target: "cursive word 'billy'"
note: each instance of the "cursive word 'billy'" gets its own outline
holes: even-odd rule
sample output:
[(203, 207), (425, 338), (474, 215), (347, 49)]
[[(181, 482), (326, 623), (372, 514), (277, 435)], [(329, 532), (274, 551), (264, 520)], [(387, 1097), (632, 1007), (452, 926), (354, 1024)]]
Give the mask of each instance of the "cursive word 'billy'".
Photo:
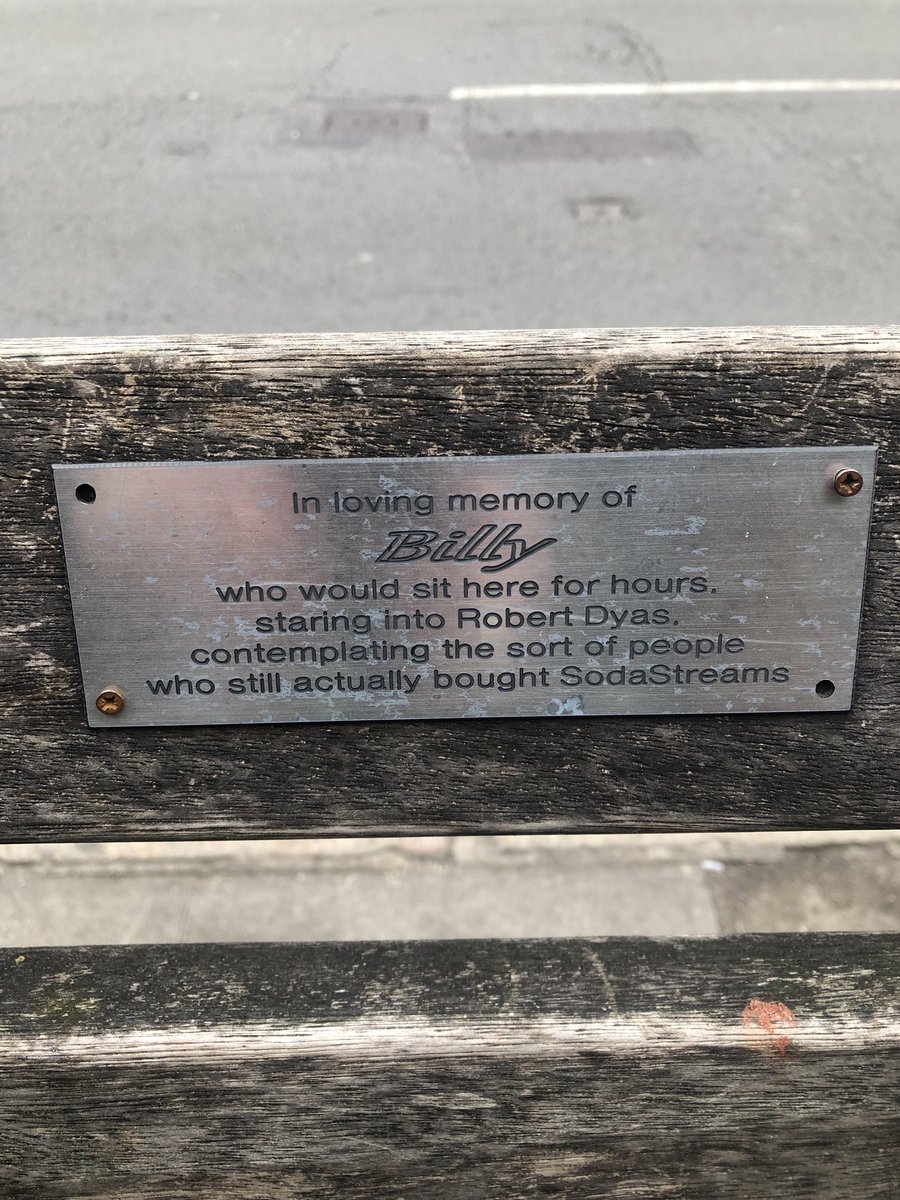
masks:
[(391, 541), (376, 561), (402, 563), (426, 558), (433, 562), (481, 562), (481, 572), (500, 572), (558, 541), (550, 536), (530, 544), (524, 537), (516, 536), (522, 527), (519, 523), (502, 525), (484, 524), (473, 534), (459, 530), (442, 537), (438, 531), (427, 529), (412, 529), (395, 531), (390, 536)]

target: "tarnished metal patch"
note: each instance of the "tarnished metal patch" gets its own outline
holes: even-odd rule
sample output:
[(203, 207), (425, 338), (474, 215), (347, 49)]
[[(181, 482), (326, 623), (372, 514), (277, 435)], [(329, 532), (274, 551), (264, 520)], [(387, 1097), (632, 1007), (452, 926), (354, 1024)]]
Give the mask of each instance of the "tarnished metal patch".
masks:
[(776, 712), (845, 710), (851, 703), (876, 455), (874, 446), (532, 456), (60, 465), (54, 471), (89, 723), (98, 727), (431, 718)]

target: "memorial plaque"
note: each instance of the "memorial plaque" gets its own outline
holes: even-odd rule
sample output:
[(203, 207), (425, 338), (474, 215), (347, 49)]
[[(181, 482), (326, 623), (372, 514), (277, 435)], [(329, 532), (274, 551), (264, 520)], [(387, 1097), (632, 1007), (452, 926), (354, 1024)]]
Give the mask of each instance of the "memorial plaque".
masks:
[(400, 719), (829, 711), (851, 706), (876, 456), (874, 446), (443, 458), (298, 460), (61, 465), (54, 472), (89, 723), (99, 727)]

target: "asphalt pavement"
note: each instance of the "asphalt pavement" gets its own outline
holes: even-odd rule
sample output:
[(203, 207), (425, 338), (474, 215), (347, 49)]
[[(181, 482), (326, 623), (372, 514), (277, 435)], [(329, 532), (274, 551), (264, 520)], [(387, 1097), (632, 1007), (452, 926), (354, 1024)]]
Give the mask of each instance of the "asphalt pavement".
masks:
[[(34, 335), (777, 323), (879, 323), (896, 319), (900, 294), (900, 95), (870, 85), (899, 75), (900, 5), (889, 0), (485, 0), (329, 0), (0, 0), (0, 337)], [(651, 90), (667, 82), (724, 83), (736, 81), (818, 81), (822, 90), (671, 95)], [(615, 84), (648, 85), (649, 93), (550, 97), (497, 94), (498, 87)], [(833, 90), (846, 80), (862, 82), (862, 91)]]

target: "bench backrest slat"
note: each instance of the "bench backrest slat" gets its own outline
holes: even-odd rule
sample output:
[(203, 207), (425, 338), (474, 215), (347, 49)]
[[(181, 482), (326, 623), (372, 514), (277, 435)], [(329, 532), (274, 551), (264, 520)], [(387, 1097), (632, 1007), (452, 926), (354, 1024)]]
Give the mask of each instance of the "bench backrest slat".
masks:
[[(83, 340), (0, 343), (0, 470), (5, 486), (0, 549), (0, 838), (8, 841), (514, 831), (880, 827), (900, 820), (900, 595), (896, 569), (900, 514), (900, 333), (887, 329), (515, 333)], [(856, 701), (852, 712), (802, 716), (522, 720), (99, 731), (86, 728), (50, 473), (51, 462), (405, 455), (824, 445), (878, 443), (880, 456)]]

